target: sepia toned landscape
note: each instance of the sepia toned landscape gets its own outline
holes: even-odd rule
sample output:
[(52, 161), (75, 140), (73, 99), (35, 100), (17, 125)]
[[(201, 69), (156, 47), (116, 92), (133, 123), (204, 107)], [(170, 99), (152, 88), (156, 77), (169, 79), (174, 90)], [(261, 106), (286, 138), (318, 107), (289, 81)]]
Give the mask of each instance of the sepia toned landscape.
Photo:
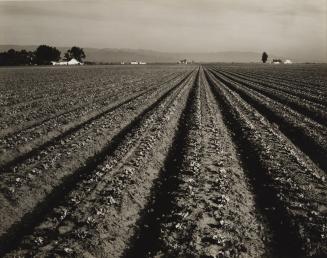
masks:
[(96, 66), (60, 68), (13, 68), (1, 70), (1, 153), (1, 249), (5, 257), (44, 257), (70, 255), (77, 257), (109, 257), (113, 256), (142, 257), (168, 255), (176, 257), (207, 257), (217, 254), (228, 257), (242, 257), (290, 255), (324, 257), (327, 253), (326, 219), (327, 214), (326, 195), (327, 141), (326, 65), (296, 65), (287, 67), (240, 64), (213, 64), (209, 65), (153, 65), (145, 68), (138, 66)]
[(53, 257), (98, 258), (327, 258), (327, 0), (283, 0), (268, 1), (254, 0), (82, 0), (0, 0), (0, 257), (9, 258)]

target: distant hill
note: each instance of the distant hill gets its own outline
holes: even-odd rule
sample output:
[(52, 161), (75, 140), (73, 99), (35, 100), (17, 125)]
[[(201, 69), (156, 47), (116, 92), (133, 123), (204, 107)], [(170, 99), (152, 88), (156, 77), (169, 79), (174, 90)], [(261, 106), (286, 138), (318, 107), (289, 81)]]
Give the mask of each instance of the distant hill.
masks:
[(114, 62), (140, 60), (148, 62), (177, 62), (178, 60), (185, 59), (192, 60), (198, 62), (256, 62), (260, 61), (261, 57), (261, 53), (245, 52), (226, 52), (204, 53), (171, 53), (155, 51), (147, 50), (116, 49), (97, 49), (85, 48), (86, 55), (88, 60), (100, 62)]
[[(197, 62), (260, 62), (261, 58), (261, 53), (249, 52), (239, 52), (235, 51), (204, 53), (171, 53), (139, 49), (118, 49), (106, 48), (102, 49), (90, 48), (84, 48), (87, 61), (102, 62), (122, 62), (120, 61), (129, 62), (134, 60), (143, 61), (151, 63), (155, 62), (162, 63), (174, 63), (182, 59), (193, 60)], [(24, 49), (28, 51), (32, 51), (36, 49), (37, 45), (28, 45), (24, 46), (18, 45), (0, 45), (0, 52), (6, 51), (12, 48), (16, 50)], [(57, 47), (61, 52), (62, 57), (69, 47)], [(277, 58), (277, 56), (270, 56), (270, 58)]]

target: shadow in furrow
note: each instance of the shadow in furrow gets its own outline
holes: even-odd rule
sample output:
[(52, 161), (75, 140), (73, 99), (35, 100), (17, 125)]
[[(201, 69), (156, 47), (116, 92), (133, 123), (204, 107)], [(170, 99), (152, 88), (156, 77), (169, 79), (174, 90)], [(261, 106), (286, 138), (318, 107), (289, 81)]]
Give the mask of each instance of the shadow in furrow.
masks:
[(143, 120), (144, 116), (157, 106), (175, 90), (191, 77), (193, 72), (191, 72), (180, 82), (169, 90), (148, 107), (132, 121), (127, 125), (116, 135), (112, 139), (100, 152), (89, 158), (85, 161), (85, 166), (81, 167), (63, 179), (61, 184), (57, 186), (29, 213), (24, 215), (20, 221), (9, 228), (6, 233), (0, 237), (0, 257), (11, 251), (15, 250), (25, 236), (32, 233), (34, 228), (38, 225), (49, 212), (63, 200), (61, 199), (75, 188), (77, 184), (85, 178), (90, 175), (91, 171), (104, 161), (108, 155), (112, 155), (126, 136), (133, 128), (138, 127)]
[(182, 113), (178, 123), (178, 130), (174, 137), (172, 146), (168, 154), (163, 167), (160, 172), (160, 176), (155, 181), (151, 191), (152, 198), (144, 209), (138, 222), (139, 229), (131, 240), (129, 249), (125, 251), (123, 257), (129, 258), (140, 257), (151, 257), (160, 251), (163, 247), (160, 241), (160, 231), (167, 214), (172, 212), (174, 205), (174, 194), (180, 183), (178, 175), (180, 173), (182, 161), (185, 154), (185, 147), (189, 130), (188, 124), (192, 119), (195, 107), (195, 98), (196, 92), (199, 82), (199, 70), (187, 100), (186, 106)]
[[(136, 95), (108, 109), (92, 117), (80, 124), (71, 128), (59, 135), (41, 145), (22, 155), (17, 157), (10, 161), (0, 166), (0, 174), (7, 171), (12, 167), (23, 162), (32, 157), (38, 153), (42, 150), (45, 149), (50, 146), (59, 141), (67, 136), (76, 132), (85, 126), (113, 111), (126, 104), (144, 95), (145, 95), (154, 90), (152, 87), (151, 89), (147, 90)], [(186, 77), (177, 84), (182, 84), (185, 80), (189, 75), (189, 73)]]
[[(306, 116), (316, 122), (324, 126), (327, 125), (326, 113), (321, 110), (319, 106), (312, 102), (306, 104), (310, 104), (309, 108), (302, 103), (291, 101), (286, 98), (294, 97), (299, 98), (296, 96), (288, 96), (292, 94), (290, 94), (281, 90), (267, 86), (264, 82), (258, 83), (254, 82), (256, 85), (255, 86), (250, 83), (254, 83), (249, 80), (250, 79), (239, 78), (234, 75), (229, 74), (218, 70), (218, 73), (233, 81), (262, 95), (282, 104), (286, 107), (290, 108)], [(280, 94), (285, 94), (281, 98)], [(267, 88), (262, 87), (262, 85), (266, 86)], [(274, 89), (274, 92), (269, 90)], [(259, 84), (261, 87), (256, 86)], [(309, 102), (311, 100), (305, 100)]]
[[(205, 74), (210, 87), (217, 101), (217, 104), (221, 110), (223, 115), (223, 120), (230, 132), (238, 152), (240, 153), (240, 159), (249, 178), (252, 185), (259, 211), (267, 218), (270, 230), (273, 234), (273, 243), (272, 250), (273, 255), (277, 257), (292, 258), (305, 257), (301, 251), (301, 242), (291, 226), (292, 224), (287, 215), (286, 209), (282, 206), (277, 198), (275, 190), (271, 186), (273, 183), (265, 171), (266, 169), (259, 159), (260, 152), (248, 138), (249, 133), (245, 130), (234, 111), (232, 104), (228, 102), (219, 90), (219, 86), (213, 81), (209, 77), (206, 70)], [(269, 209), (273, 207), (277, 208), (275, 210)]]
[(233, 91), (237, 93), (249, 104), (255, 108), (255, 109), (269, 120), (269, 122), (274, 123), (278, 125), (280, 131), (284, 134), (304, 153), (314, 162), (325, 172), (327, 173), (327, 156), (326, 147), (320, 145), (312, 140), (312, 138), (302, 131), (304, 130), (298, 126), (294, 126), (289, 123), (284, 119), (282, 118), (280, 114), (274, 112), (266, 106), (266, 104), (253, 99), (252, 97), (246, 94), (227, 81), (215, 74), (213, 75), (226, 85)]
[[(26, 130), (42, 125), (42, 124), (59, 117), (76, 111), (77, 110), (87, 106), (91, 104), (84, 104), (68, 110), (66, 110), (63, 112), (58, 113), (52, 116), (45, 118), (40, 121), (34, 123), (30, 125), (19, 129), (4, 135), (1, 135), (1, 139), (3, 137), (9, 137), (19, 133), (21, 133)], [(178, 75), (160, 84), (159, 86), (170, 82), (179, 77), (180, 75), (179, 73)], [(107, 98), (106, 96), (102, 96), (94, 101), (92, 104), (100, 102), (106, 99)], [(149, 90), (153, 89), (154, 88), (150, 88)]]

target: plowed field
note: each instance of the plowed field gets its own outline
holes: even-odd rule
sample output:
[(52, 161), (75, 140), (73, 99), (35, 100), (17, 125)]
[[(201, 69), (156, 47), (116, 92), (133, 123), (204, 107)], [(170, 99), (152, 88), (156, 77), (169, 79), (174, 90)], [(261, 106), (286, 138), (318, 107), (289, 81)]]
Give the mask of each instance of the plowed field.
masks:
[(0, 68), (0, 256), (7, 257), (327, 257), (327, 65), (293, 65), (211, 64), (204, 65), (91, 66), (77, 67)]

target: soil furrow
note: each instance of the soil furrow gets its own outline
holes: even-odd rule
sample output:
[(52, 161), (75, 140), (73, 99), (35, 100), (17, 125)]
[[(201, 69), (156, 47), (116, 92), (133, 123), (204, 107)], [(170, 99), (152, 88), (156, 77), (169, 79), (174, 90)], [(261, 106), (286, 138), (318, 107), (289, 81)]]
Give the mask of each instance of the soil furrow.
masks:
[[(142, 221), (143, 227), (136, 236), (132, 248), (124, 255), (128, 257), (247, 257), (261, 256), (270, 252), (265, 247), (265, 240), (262, 240), (267, 234), (261, 221), (256, 218), (253, 197), (247, 186), (246, 179), (238, 163), (235, 151), (221, 120), (221, 116), (209, 93), (201, 71), (196, 87), (193, 91), (189, 110), (185, 112), (184, 118), (179, 124), (184, 127), (179, 129), (180, 137), (174, 145), (178, 150), (172, 154), (173, 160), (166, 159), (167, 166), (154, 194), (154, 200), (150, 203)], [(242, 202), (239, 197), (243, 196)]]
[(229, 72), (240, 77), (243, 77), (255, 82), (261, 82), (265, 85), (280, 88), (278, 89), (289, 91), (290, 93), (293, 92), (301, 93), (304, 98), (311, 97), (319, 102), (324, 105), (327, 104), (327, 102), (320, 97), (326, 95), (326, 91), (322, 90), (321, 87), (314, 87), (303, 82), (299, 81), (297, 82), (293, 80), (287, 80), (281, 76), (282, 74), (273, 77), (268, 75), (267, 72), (265, 75), (255, 72), (250, 73), (242, 70), (237, 70), (235, 71), (227, 69), (228, 70), (222, 69), (226, 72)]
[(217, 64), (125, 65), (66, 67), (28, 67), (0, 69), (0, 106), (5, 110), (0, 115), (0, 257), (197, 257), (201, 258), (236, 257), (279, 257), (284, 258), (327, 257), (327, 122), (325, 94), (326, 86), (326, 64), (303, 64), (281, 65), (264, 64), (216, 63)]
[[(145, 204), (153, 181), (159, 172), (160, 165), (165, 157), (165, 153), (168, 149), (175, 129), (175, 124), (186, 100), (189, 87), (189, 83), (182, 87), (162, 103), (152, 108), (129, 133), (124, 135), (122, 140), (115, 149), (108, 153), (104, 161), (96, 167), (94, 171), (73, 190), (66, 196), (65, 201), (48, 215), (46, 220), (41, 223), (34, 232), (32, 236), (27, 237), (23, 245), (24, 249), (14, 253), (23, 253), (48, 255), (53, 254), (61, 255), (66, 254), (68, 249), (77, 256), (87, 251), (96, 256), (117, 256), (125, 249), (133, 230), (129, 226), (137, 220), (139, 211)], [(58, 221), (58, 211), (66, 210), (65, 218)], [(42, 238), (42, 244), (36, 245), (35, 240)], [(155, 154), (160, 149), (160, 155)], [(73, 199), (76, 205), (71, 205)]]
[(325, 107), (320, 105), (319, 106), (312, 102), (289, 94), (284, 92), (281, 93), (279, 90), (271, 90), (271, 88), (263, 88), (261, 85), (262, 83), (259, 84), (250, 82), (246, 79), (242, 78), (241, 80), (233, 75), (222, 73), (219, 70), (219, 73), (236, 82), (241, 84), (241, 85), (258, 92), (268, 97), (285, 105), (317, 122), (325, 126), (327, 125), (327, 115)]
[(111, 106), (104, 111), (100, 113), (95, 116), (93, 116), (85, 121), (70, 128), (61, 133), (58, 133), (58, 135), (43, 143), (39, 144), (35, 144), (29, 152), (28, 148), (25, 154), (23, 151), (23, 155), (19, 154), (14, 156), (13, 153), (7, 154), (12, 159), (0, 166), (0, 171), (5, 172), (14, 166), (25, 161), (31, 157), (35, 155), (44, 149), (45, 149), (64, 138), (77, 131), (96, 120), (122, 106), (123, 105), (128, 103), (152, 91), (153, 90), (149, 90), (136, 95)]
[(257, 195), (258, 205), (268, 218), (274, 233), (275, 249), (278, 257), (305, 257), (309, 256), (322, 257), (327, 256), (325, 230), (327, 218), (323, 207), (326, 207), (326, 186), (320, 171), (316, 167), (304, 162), (296, 149), (289, 143), (287, 139), (264, 118), (222, 83), (213, 79), (212, 75), (207, 74), (211, 87), (219, 101), (226, 123), (234, 134), (234, 139), (242, 156), (243, 161), (253, 179), (252, 181)]
[[(21, 112), (25, 110), (34, 108), (38, 108), (46, 102), (46, 104), (57, 105), (62, 103), (56, 103), (65, 96), (67, 101), (76, 95), (76, 88), (72, 85), (63, 92), (57, 92), (50, 95), (46, 92), (42, 92), (40, 97), (34, 94), (32, 100), (21, 101), (15, 104), (3, 107), (6, 115), (6, 111), (11, 112), (13, 110)], [(84, 87), (80, 89), (82, 94), (80, 97), (86, 96), (89, 94), (94, 94), (94, 92), (100, 93), (102, 92), (106, 93), (107, 91), (112, 89), (112, 86), (115, 86), (114, 80), (105, 85), (102, 84), (97, 87), (91, 84), (90, 86)], [(139, 79), (127, 82), (132, 84), (141, 82), (145, 79), (143, 78)], [(89, 83), (84, 82), (86, 86)]]
[(301, 87), (293, 82), (286, 82), (282, 79), (274, 78), (274, 80), (266, 76), (264, 77), (259, 75), (255, 75), (237, 72), (232, 72), (227, 70), (223, 70), (224, 72), (242, 79), (246, 79), (246, 80), (251, 82), (258, 83), (268, 88), (272, 88), (301, 98), (302, 99), (308, 100), (319, 105), (321, 107), (326, 110), (327, 108), (327, 102), (324, 98), (326, 93), (324, 91), (320, 91), (316, 89), (312, 89), (308, 87), (305, 88), (305, 90)]
[(171, 197), (170, 195), (176, 187), (178, 183), (177, 177), (176, 177), (183, 154), (183, 147), (185, 144), (189, 126), (191, 123), (190, 117), (193, 117), (194, 111), (194, 101), (198, 90), (199, 78), (199, 74), (198, 74), (188, 97), (186, 105), (178, 122), (176, 135), (175, 134), (171, 148), (168, 153), (163, 167), (160, 172), (160, 176), (156, 181), (152, 189), (151, 199), (143, 211), (142, 217), (138, 223), (141, 226), (139, 230), (131, 241), (130, 248), (125, 252), (124, 257), (153, 257), (160, 249), (161, 245), (159, 237), (160, 237), (160, 225), (165, 216), (172, 209)]
[[(97, 111), (96, 113), (92, 112), (88, 115), (84, 114), (82, 119), (79, 118), (80, 121), (73, 121), (61, 128), (51, 128), (51, 131), (41, 137), (33, 141), (33, 138), (28, 136), (28, 134), (21, 134), (21, 138), (28, 138), (30, 142), (26, 144), (25, 147), (23, 143), (19, 147), (19, 151), (15, 150), (9, 151), (10, 150), (5, 151), (1, 156), (1, 160), (0, 171), (4, 171), (8, 169), (18, 163), (20, 163), (36, 154), (38, 152), (50, 146), (55, 142), (77, 131), (87, 125), (98, 119), (103, 117), (109, 113), (122, 106), (143, 96), (152, 92), (166, 84), (173, 82), (177, 79), (180, 81), (182, 79), (174, 78), (173, 80), (169, 80), (159, 85), (154, 86), (144, 90), (139, 93), (133, 94), (131, 98), (129, 95), (129, 97), (118, 102), (116, 101), (110, 105)], [(19, 139), (13, 139), (16, 144), (19, 145)]]
[(275, 102), (266, 97), (263, 96), (259, 93), (254, 93), (249, 90), (245, 90), (242, 86), (227, 80), (219, 76), (219, 79), (234, 91), (238, 93), (246, 101), (253, 106), (271, 122), (277, 125), (282, 132), (312, 160), (322, 169), (326, 172), (327, 170), (327, 132), (324, 127), (309, 120), (304, 118), (302, 115), (296, 112), (292, 112)]
[[(37, 107), (39, 107), (31, 102), (38, 101), (44, 102), (51, 98), (55, 98), (59, 99), (68, 96), (70, 99), (77, 95), (78, 97), (78, 91), (85, 92), (93, 92), (105, 90), (109, 84), (116, 84), (121, 78), (114, 76), (110, 76), (110, 73), (120, 72), (120, 68), (116, 67), (111, 70), (99, 67), (95, 69), (83, 68), (76, 71), (76, 76), (68, 70), (63, 72), (59, 71), (51, 72), (45, 78), (39, 77), (41, 70), (31, 70), (26, 74), (21, 70), (17, 71), (16, 76), (7, 78), (3, 77), (4, 86), (0, 84), (2, 91), (0, 102), (3, 108), (9, 107), (14, 111), (16, 107), (19, 108), (23, 105), (30, 103)], [(120, 83), (126, 85), (130, 83), (134, 84), (146, 80), (162, 76), (162, 71), (142, 71), (142, 78), (139, 77), (140, 72), (130, 70), (123, 74), (124, 78)], [(19, 87), (24, 80), (24, 88)], [(88, 76), (88, 72), (96, 76)], [(3, 102), (8, 102), (8, 106), (3, 104)], [(177, 71), (170, 71), (173, 75)], [(20, 99), (22, 95), (24, 95), (24, 100)], [(99, 75), (101, 79), (99, 82), (98, 77)], [(56, 83), (55, 88), (54, 85), (54, 80)], [(36, 83), (38, 87), (34, 87)]]
[[(2, 232), (7, 232), (2, 234), (1, 246), (3, 246), (15, 237), (15, 233), (19, 232), (28, 231), (33, 224), (32, 221), (38, 221), (38, 218), (56, 202), (60, 200), (61, 194), (67, 189), (80, 181), (80, 176), (96, 166), (104, 158), (106, 153), (117, 145), (123, 135), (133, 128), (140, 120), (144, 115), (170, 95), (175, 90), (183, 84), (191, 75), (185, 77), (183, 81), (172, 87), (158, 98), (151, 104), (143, 109), (143, 111), (139, 114), (131, 122), (125, 121), (125, 127), (117, 132), (116, 136), (111, 139), (109, 144), (105, 144), (102, 148), (93, 155), (89, 156), (87, 160), (82, 162), (83, 166), (75, 171), (66, 172), (56, 179), (53, 177), (51, 185), (45, 186), (46, 192), (35, 192), (32, 194), (37, 194), (34, 199), (25, 204), (18, 202), (20, 207), (25, 205), (25, 208), (19, 207), (15, 208), (7, 204), (4, 208), (8, 211), (13, 210), (10, 212), (1, 212), (2, 216), (12, 213), (12, 217), (3, 217), (2, 220), (7, 223), (2, 225)], [(50, 179), (50, 175), (48, 170), (46, 179), (49, 185)], [(19, 220), (21, 222), (17, 224), (13, 224), (13, 222)], [(3, 203), (8, 203), (2, 197)], [(56, 178), (61, 174), (57, 172)], [(7, 227), (11, 225), (11, 229)], [(23, 188), (26, 188), (26, 183)], [(74, 168), (71, 166), (70, 170)], [(30, 211), (32, 207), (33, 212)], [(35, 184), (35, 179), (33, 183)], [(44, 200), (40, 202), (43, 198)]]
[[(43, 104), (45, 104), (52, 108), (47, 111), (51, 114), (40, 114), (37, 110), (35, 111), (38, 115), (37, 119), (32, 120), (29, 118), (29, 122), (12, 127), (7, 125), (14, 119), (19, 121), (19, 117), (16, 117), (12, 115), (7, 119), (9, 119), (5, 129), (1, 130), (1, 137), (10, 137), (16, 134), (26, 133), (26, 130), (31, 129), (46, 122), (48, 122), (54, 119), (57, 119), (65, 115), (82, 110), (89, 106), (93, 109), (97, 107), (96, 104), (99, 103), (98, 105), (104, 105), (109, 103), (110, 99), (118, 99), (118, 94), (122, 94), (123, 87), (126, 94), (130, 89), (132, 95), (137, 89), (144, 88), (144, 78), (135, 84), (130, 82), (126, 85), (124, 84), (114, 88), (102, 90), (103, 91), (96, 89), (100, 92), (96, 94), (98, 95), (91, 94), (92, 99), (82, 91), (83, 95), (73, 96), (65, 96), (64, 100), (60, 99), (56, 100), (59, 103), (63, 102), (68, 104), (68, 109), (66, 105), (62, 105), (64, 106), (59, 108), (57, 102), (56, 105), (48, 103), (40, 103), (37, 105), (42, 109), (48, 110)], [(160, 84), (168, 83), (170, 81), (175, 79), (182, 75), (180, 74), (172, 76), (171, 75), (161, 78), (165, 82)], [(155, 80), (153, 79), (148, 82), (146, 87), (148, 88), (154, 85), (158, 85), (157, 81), (162, 81), (157, 79)], [(26, 112), (25, 108), (22, 111), (24, 117), (30, 117)], [(93, 101), (85, 104), (88, 100), (92, 100)], [(2, 116), (2, 120), (5, 122), (6, 121)], [(173, 77), (168, 79), (165, 77)], [(77, 101), (79, 98), (82, 101)], [(83, 101), (82, 105), (79, 103)], [(18, 142), (19, 138), (15, 141)], [(54, 123), (56, 121), (51, 121)], [(52, 113), (55, 111), (55, 114)]]
[[(317, 90), (316, 91), (316, 93), (321, 93), (326, 96), (326, 88), (327, 90), (326, 84), (320, 83), (315, 82), (316, 78), (316, 76), (311, 76), (313, 77), (309, 78), (308, 74), (312, 74), (312, 69), (316, 70), (313, 65), (313, 67), (309, 68), (307, 73), (305, 70), (306, 74), (301, 79), (292, 77), (292, 73), (288, 75), (283, 73), (273, 73), (270, 75), (266, 73), (262, 74), (257, 72), (253, 73), (246, 73), (257, 76), (255, 75), (260, 75), (262, 79), (263, 78), (267, 78), (266, 79), (275, 81), (276, 77), (289, 85), (293, 85), (293, 87), (298, 88), (306, 89), (307, 88), (311, 91)], [(278, 80), (277, 83), (279, 82)]]

